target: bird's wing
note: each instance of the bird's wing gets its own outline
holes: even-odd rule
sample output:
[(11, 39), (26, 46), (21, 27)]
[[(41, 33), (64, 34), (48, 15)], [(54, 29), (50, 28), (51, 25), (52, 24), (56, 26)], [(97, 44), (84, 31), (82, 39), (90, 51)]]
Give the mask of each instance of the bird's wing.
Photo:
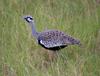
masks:
[(57, 30), (49, 30), (51, 31), (46, 31), (41, 33), (38, 38), (40, 38), (38, 40), (40, 41), (40, 45), (41, 44), (48, 48), (52, 47), (63, 46), (71, 44), (72, 43), (68, 40), (69, 38), (70, 37), (64, 34), (64, 33)]

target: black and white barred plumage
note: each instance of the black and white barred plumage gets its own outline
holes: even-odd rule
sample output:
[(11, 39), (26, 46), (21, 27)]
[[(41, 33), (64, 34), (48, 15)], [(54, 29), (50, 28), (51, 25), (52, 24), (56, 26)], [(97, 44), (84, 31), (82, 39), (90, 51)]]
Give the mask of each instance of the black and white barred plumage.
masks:
[(47, 31), (40, 33), (39, 37), (38, 35), (38, 40), (39, 44), (48, 49), (53, 50), (58, 50), (65, 47), (69, 45), (80, 44), (80, 41), (79, 41), (75, 39), (70, 36), (66, 35), (62, 32), (57, 30), (51, 30)]

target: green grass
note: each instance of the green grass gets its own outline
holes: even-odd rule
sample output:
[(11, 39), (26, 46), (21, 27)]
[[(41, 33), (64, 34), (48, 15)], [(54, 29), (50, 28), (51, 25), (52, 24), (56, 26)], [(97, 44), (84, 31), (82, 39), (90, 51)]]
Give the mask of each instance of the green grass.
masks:
[[(98, 30), (100, 30), (100, 8), (99, 3), (96, 3), (95, 0), (0, 0), (0, 76), (100, 76), (100, 49), (97, 49), (100, 45), (99, 43), (97, 44), (96, 42), (100, 42), (98, 36)], [(45, 56), (41, 53), (45, 50), (37, 44), (35, 39), (32, 37), (30, 27), (25, 22), (22, 18), (23, 16), (28, 14), (33, 16), (35, 20), (36, 24), (36, 29), (39, 31), (43, 31), (46, 29), (58, 29), (65, 32), (67, 34), (71, 35), (76, 38), (80, 39), (80, 40), (84, 47), (82, 48), (81, 48), (77, 46), (70, 46), (66, 48), (59, 51), (59, 56), (57, 60), (57, 61), (51, 63), (48, 67), (42, 66), (43, 59)], [(97, 45), (98, 47), (95, 46)]]

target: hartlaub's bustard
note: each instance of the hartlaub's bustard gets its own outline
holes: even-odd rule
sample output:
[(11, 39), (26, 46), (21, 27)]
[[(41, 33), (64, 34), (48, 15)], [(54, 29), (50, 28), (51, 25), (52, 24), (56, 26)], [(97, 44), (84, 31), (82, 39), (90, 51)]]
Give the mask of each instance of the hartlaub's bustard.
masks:
[(68, 46), (69, 45), (76, 45), (74, 44), (80, 45), (80, 41), (62, 32), (57, 30), (49, 30), (42, 32), (37, 32), (35, 28), (35, 23), (32, 17), (33, 16), (31, 16), (27, 15), (29, 16), (24, 16), (24, 18), (29, 24), (32, 29), (32, 35), (37, 39), (38, 43), (39, 44), (43, 47), (50, 50), (50, 51), (55, 52), (59, 50)]

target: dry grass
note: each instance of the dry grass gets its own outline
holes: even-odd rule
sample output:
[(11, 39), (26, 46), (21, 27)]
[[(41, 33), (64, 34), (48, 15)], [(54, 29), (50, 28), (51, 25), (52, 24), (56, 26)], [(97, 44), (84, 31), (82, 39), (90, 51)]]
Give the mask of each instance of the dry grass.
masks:
[[(97, 36), (97, 32), (100, 28), (100, 20), (99, 22), (100, 16), (100, 6), (98, 0), (97, 0), (97, 4), (95, 0), (45, 0), (0, 0), (0, 76), (100, 76), (100, 50), (99, 45), (100, 47), (99, 40), (99, 36)], [(22, 18), (22, 16), (26, 15), (28, 14), (33, 15), (36, 23), (36, 28), (38, 31), (42, 31), (46, 29), (58, 29), (65, 32), (67, 34), (69, 34), (75, 37), (80, 39), (80, 40), (84, 46), (84, 48), (81, 48), (77, 46), (70, 46), (60, 51), (59, 50), (59, 55), (57, 60), (51, 63), (47, 68), (44, 66), (42, 64), (45, 57), (42, 53), (44, 49), (38, 45), (36, 41), (31, 35), (31, 31), (27, 24), (26, 24)]]

